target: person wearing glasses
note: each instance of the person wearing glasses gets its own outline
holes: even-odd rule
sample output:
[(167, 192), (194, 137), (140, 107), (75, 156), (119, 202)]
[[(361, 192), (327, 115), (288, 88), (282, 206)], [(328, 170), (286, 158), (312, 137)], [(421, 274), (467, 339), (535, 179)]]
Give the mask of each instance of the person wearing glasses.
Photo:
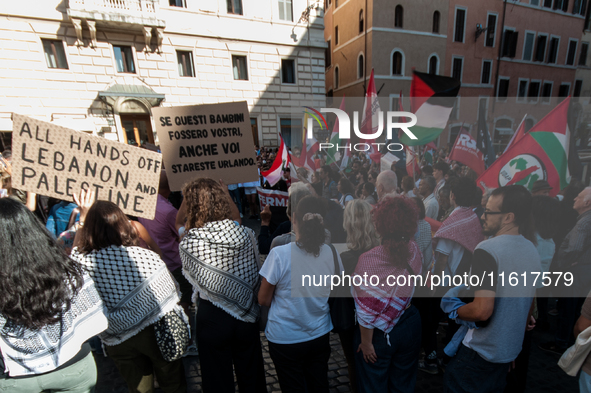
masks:
[[(495, 189), (488, 200), (485, 211), (482, 216), (483, 224), (483, 234), (491, 237), (477, 245), (473, 257), (471, 274), (487, 278), (475, 286), (474, 300), (466, 305), (458, 300), (458, 306), (454, 311), (461, 320), (478, 323), (489, 320), (486, 326), (469, 329), (460, 345), (457, 353), (446, 368), (445, 379), (446, 390), (453, 392), (490, 391), (502, 391), (506, 383), (506, 376), (511, 364), (521, 352), (525, 331), (533, 329), (535, 322), (531, 316), (535, 287), (529, 281), (527, 286), (523, 277), (531, 278), (530, 272), (539, 272), (541, 268), (540, 258), (533, 243), (534, 235), (531, 217), (532, 196), (524, 186), (513, 185)], [(510, 285), (499, 277), (507, 277), (511, 274), (517, 278)]]

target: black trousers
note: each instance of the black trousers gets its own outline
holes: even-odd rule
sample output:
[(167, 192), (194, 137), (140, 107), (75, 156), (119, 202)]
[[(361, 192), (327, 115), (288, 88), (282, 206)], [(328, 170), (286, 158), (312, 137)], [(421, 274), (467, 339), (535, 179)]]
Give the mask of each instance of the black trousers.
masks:
[(200, 299), (197, 312), (197, 342), (201, 367), (203, 392), (208, 393), (235, 393), (233, 370), (235, 371), (238, 386), (240, 393), (266, 393), (266, 383), (258, 323), (246, 323), (235, 318), (206, 300)]
[(329, 393), (328, 372), (328, 362), (331, 351), (328, 332), (327, 334), (313, 340), (305, 342), (293, 344), (278, 344), (269, 342), (269, 351), (277, 372), (279, 382), (282, 393)]

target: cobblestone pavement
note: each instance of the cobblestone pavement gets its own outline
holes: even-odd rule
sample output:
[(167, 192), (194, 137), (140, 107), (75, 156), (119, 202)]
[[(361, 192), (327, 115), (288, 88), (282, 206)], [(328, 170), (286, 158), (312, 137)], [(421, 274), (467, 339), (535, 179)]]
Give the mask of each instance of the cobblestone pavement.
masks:
[[(538, 348), (538, 344), (552, 339), (552, 335), (546, 332), (540, 332), (534, 331), (530, 357), (526, 392), (578, 392), (578, 386), (577, 379), (566, 375), (557, 365), (559, 356), (542, 351)], [(330, 393), (339, 393), (350, 392), (347, 364), (337, 335), (331, 334), (331, 345), (332, 351), (329, 363), (329, 375)], [(98, 377), (96, 393), (124, 393), (128, 391), (125, 383), (111, 359), (95, 353), (95, 359), (98, 371)], [(196, 393), (201, 392), (201, 377), (198, 356), (183, 358), (186, 372), (189, 393)], [(443, 391), (443, 374), (432, 375), (419, 371), (417, 378), (416, 392), (434, 393)], [(268, 392), (280, 392), (275, 369), (268, 352), (268, 344), (264, 334), (261, 334)], [(246, 220), (245, 224), (258, 232), (259, 227), (258, 222), (251, 220)], [(556, 322), (553, 316), (549, 322)]]
[[(528, 372), (527, 388), (526, 392), (578, 392), (578, 386), (577, 379), (566, 375), (557, 365), (558, 356), (550, 354), (541, 350), (537, 347), (538, 343), (550, 338), (549, 334), (534, 333)], [(349, 381), (346, 361), (337, 335), (331, 333), (331, 343), (332, 351), (329, 363), (329, 384), (331, 393), (343, 393), (351, 391)], [(98, 380), (96, 393), (124, 393), (128, 391), (125, 383), (119, 374), (111, 359), (95, 353), (95, 358), (98, 370)], [(189, 393), (201, 393), (201, 377), (198, 356), (183, 358), (186, 372)], [(437, 393), (443, 391), (443, 374), (433, 375), (418, 371), (416, 392)], [(268, 345), (263, 333), (261, 334), (268, 392), (281, 392), (278, 382), (274, 366), (268, 353)]]

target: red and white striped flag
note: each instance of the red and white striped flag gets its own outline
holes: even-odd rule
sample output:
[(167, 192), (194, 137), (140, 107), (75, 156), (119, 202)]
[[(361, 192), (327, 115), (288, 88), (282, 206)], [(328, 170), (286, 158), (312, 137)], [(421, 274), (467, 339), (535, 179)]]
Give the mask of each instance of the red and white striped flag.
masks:
[(280, 147), (275, 159), (271, 167), (268, 171), (262, 172), (261, 171), (261, 175), (268, 181), (271, 186), (274, 186), (282, 177), (284, 168), (289, 168), (290, 159), (288, 151), (281, 136), (280, 137)]

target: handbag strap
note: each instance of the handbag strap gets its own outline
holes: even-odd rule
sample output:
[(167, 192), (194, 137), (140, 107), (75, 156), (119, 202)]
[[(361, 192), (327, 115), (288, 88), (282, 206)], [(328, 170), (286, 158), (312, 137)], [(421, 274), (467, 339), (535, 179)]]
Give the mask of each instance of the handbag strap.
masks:
[(338, 263), (337, 253), (335, 248), (330, 242), (328, 245), (331, 249), (333, 257), (335, 271), (335, 275), (337, 275), (341, 272), (340, 271)]

